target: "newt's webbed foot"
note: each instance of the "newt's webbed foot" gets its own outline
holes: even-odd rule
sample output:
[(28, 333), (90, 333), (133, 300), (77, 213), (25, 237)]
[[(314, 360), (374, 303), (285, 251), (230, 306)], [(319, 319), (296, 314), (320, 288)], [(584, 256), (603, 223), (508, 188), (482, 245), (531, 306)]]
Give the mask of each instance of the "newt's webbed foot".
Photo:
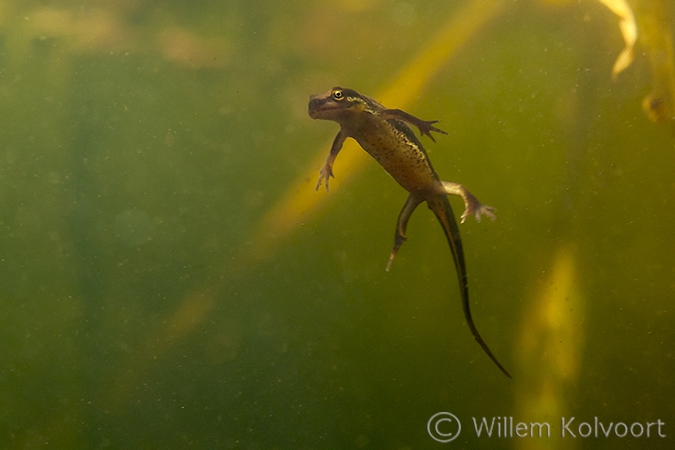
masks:
[(329, 181), (331, 177), (334, 178), (333, 174), (332, 169), (329, 165), (325, 165), (320, 171), (320, 176), (318, 180), (316, 185), (315, 190), (318, 190), (320, 186), (324, 183), (327, 192), (329, 189)]
[(393, 119), (401, 120), (418, 128), (421, 135), (426, 135), (434, 142), (436, 142), (434, 137), (431, 134), (432, 131), (442, 134), (449, 134), (446, 132), (433, 126), (433, 124), (440, 122), (436, 120), (430, 121), (425, 121), (414, 116), (399, 109), (385, 109), (379, 113), (384, 120)]
[(432, 125), (434, 124), (440, 122), (436, 120), (432, 121), (425, 121), (421, 120), (417, 123), (416, 123), (421, 135), (425, 135), (429, 137), (433, 142), (436, 142), (431, 132), (432, 131), (442, 134), (448, 134), (448, 133)]
[(479, 223), (481, 220), (481, 215), (484, 215), (488, 217), (493, 221), (497, 220), (496, 219), (495, 208), (481, 203), (474, 197), (472, 195), (474, 202), (468, 202), (464, 211), (461, 216), (461, 223), (464, 223), (467, 217), (473, 215)]
[(406, 237), (402, 235), (397, 233), (395, 236), (395, 243), (391, 253), (387, 264), (385, 270), (388, 272), (399, 249), (404, 242), (406, 242), (407, 238)]
[(398, 251), (402, 244), (407, 240), (405, 236), (408, 221), (411, 215), (422, 200), (413, 194), (411, 194), (407, 199), (398, 217), (394, 239), (395, 243), (388, 262), (386, 266), (386, 271), (390, 271), (389, 270)]
[(457, 183), (442, 181), (443, 193), (451, 195), (457, 195), (462, 197), (465, 205), (465, 209), (461, 216), (461, 223), (465, 222), (466, 218), (473, 215), (479, 223), (482, 215), (489, 217), (492, 221), (496, 220), (495, 208), (483, 204), (470, 192), (462, 185)]

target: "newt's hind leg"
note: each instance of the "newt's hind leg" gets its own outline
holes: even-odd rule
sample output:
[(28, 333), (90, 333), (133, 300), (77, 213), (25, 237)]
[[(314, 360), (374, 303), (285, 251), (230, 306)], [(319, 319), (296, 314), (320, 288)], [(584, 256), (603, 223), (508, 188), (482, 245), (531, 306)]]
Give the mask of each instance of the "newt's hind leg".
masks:
[(398, 217), (395, 235), (395, 243), (388, 262), (386, 266), (386, 270), (388, 272), (400, 246), (406, 241), (405, 235), (408, 221), (415, 209), (422, 201), (421, 199), (411, 194), (406, 201)]
[(461, 222), (463, 223), (467, 217), (471, 215), (475, 216), (476, 220), (480, 222), (482, 213), (494, 221), (496, 217), (494, 208), (490, 206), (484, 205), (471, 193), (462, 185), (457, 183), (442, 181), (443, 190), (445, 194), (461, 196), (465, 205), (465, 209), (461, 216)]

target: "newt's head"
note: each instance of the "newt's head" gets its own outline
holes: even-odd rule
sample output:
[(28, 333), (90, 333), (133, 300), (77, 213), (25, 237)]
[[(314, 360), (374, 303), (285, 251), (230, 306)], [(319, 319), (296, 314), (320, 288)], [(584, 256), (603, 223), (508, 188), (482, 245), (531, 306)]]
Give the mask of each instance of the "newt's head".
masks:
[(354, 90), (340, 87), (335, 87), (327, 93), (323, 95), (314, 95), (310, 96), (309, 107), (309, 116), (314, 119), (318, 119), (331, 120), (340, 122), (367, 110), (373, 110), (368, 99)]

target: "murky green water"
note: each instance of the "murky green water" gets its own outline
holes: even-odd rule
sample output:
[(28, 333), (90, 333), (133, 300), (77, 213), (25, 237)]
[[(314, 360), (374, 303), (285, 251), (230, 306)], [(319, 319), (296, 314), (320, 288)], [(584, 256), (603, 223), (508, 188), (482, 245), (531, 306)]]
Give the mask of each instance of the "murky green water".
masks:
[[(655, 449), (672, 447), (675, 433), (674, 381), (675, 219), (675, 141), (672, 124), (652, 124), (640, 104), (656, 83), (646, 44), (637, 44), (635, 62), (612, 81), (612, 65), (624, 46), (616, 17), (599, 2), (498, 1), (474, 14), (486, 18), (434, 72), (413, 62), (448, 22), (485, 2), (305, 1), (288, 2), (16, 1), (0, 1), (0, 438), (0, 448), (231, 448), (254, 449), (352, 448)], [(449, 135), (423, 141), (442, 179), (460, 182), (499, 212), (497, 222), (469, 220), (462, 226), (475, 324), (514, 378), (507, 380), (474, 343), (462, 316), (456, 278), (443, 233), (430, 212), (421, 207), (411, 219), (406, 243), (388, 274), (384, 269), (393, 240), (395, 219), (407, 195), (375, 162), (367, 160), (361, 171), (337, 159), (331, 192), (313, 191), (322, 158), (338, 128), (334, 123), (312, 121), (306, 114), (308, 96), (342, 84), (376, 97), (406, 68), (429, 78), (406, 110), (425, 119), (438, 119)], [(428, 421), (437, 412), (450, 412), (463, 423), (456, 440), (441, 445), (428, 434)], [(440, 421), (437, 430), (449, 437), (455, 423)], [(491, 438), (475, 427), (483, 419), (493, 426)], [(274, 216), (282, 204), (301, 205), (284, 216)], [(530, 424), (548, 424), (540, 438)], [(673, 37), (667, 15), (658, 22)], [(462, 202), (452, 199), (458, 216)]]

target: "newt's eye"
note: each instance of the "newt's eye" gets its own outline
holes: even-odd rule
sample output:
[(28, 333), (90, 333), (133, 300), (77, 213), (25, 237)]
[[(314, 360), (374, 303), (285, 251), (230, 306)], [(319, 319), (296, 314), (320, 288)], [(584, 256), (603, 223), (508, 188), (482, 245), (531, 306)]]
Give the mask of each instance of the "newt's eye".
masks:
[(340, 101), (344, 99), (344, 95), (342, 91), (340, 90), (336, 90), (332, 92), (332, 98), (335, 100)]

